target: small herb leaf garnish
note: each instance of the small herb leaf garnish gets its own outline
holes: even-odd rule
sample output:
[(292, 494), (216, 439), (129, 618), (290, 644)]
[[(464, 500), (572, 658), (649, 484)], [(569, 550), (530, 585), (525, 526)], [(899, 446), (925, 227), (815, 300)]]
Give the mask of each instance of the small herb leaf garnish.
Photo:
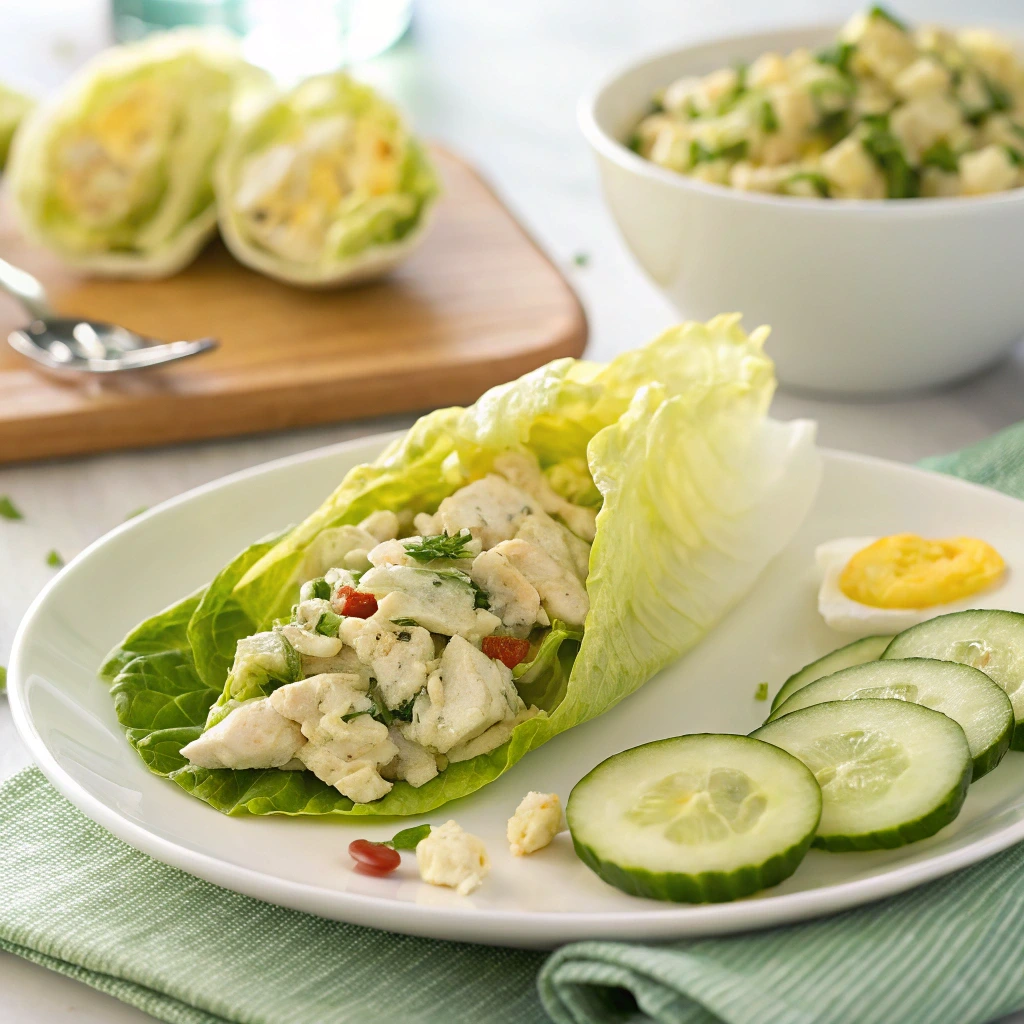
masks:
[(578, 252), (572, 257), (572, 261), (575, 266), (580, 268), (585, 267), (589, 264), (590, 260), (589, 254), (585, 252)]
[(402, 830), (395, 834), (390, 841), (383, 844), (397, 850), (415, 850), (418, 843), (429, 835), (432, 828), (431, 824), (423, 824)]
[(407, 617), (397, 617), (390, 620), (393, 624), (402, 627), (410, 628), (413, 627), (419, 627), (419, 622), (413, 618)]
[(8, 496), (0, 496), (0, 517), (11, 521), (21, 520), (24, 518), (20, 510), (16, 507)]
[(767, 682), (762, 682), (757, 685), (755, 693), (755, 700), (760, 701), (767, 701), (769, 689)]
[(46, 556), (46, 564), (50, 567), (59, 569), (65, 565), (65, 562), (61, 555), (53, 548)]
[(464, 559), (472, 556), (465, 549), (467, 545), (472, 539), (469, 529), (465, 529), (451, 537), (446, 533), (424, 537), (417, 543), (406, 543), (404, 547), (409, 556), (416, 561), (425, 563), (438, 559)]

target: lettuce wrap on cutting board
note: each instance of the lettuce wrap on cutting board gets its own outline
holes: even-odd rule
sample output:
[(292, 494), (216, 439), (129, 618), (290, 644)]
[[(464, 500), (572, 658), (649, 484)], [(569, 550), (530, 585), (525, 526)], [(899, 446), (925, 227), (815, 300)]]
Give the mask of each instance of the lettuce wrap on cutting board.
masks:
[(734, 315), (682, 325), (604, 365), (563, 358), (488, 392), (471, 407), (442, 409), (423, 417), (370, 464), (353, 468), (330, 497), (302, 523), (246, 549), (204, 589), (135, 628), (103, 665), (126, 736), (151, 769), (225, 813), (418, 815), (482, 788), (551, 737), (607, 711), (700, 641), (750, 588), (766, 565), (792, 538), (814, 499), (821, 475), (812, 422), (777, 423), (766, 416), (776, 382), (771, 361), (762, 351), (767, 328), (746, 336)]

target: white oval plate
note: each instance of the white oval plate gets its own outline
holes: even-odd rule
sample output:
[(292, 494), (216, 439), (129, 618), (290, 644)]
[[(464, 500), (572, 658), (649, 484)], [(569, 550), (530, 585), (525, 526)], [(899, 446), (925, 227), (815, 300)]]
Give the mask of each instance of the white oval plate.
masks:
[(351, 466), (374, 457), (388, 439), (372, 438), (272, 463), (183, 495), (116, 529), (74, 560), (36, 600), (19, 630), (10, 667), (10, 700), (19, 732), (49, 780), (84, 813), (139, 850), (209, 881), (267, 901), (336, 919), (429, 937), (531, 947), (550, 947), (572, 940), (598, 938), (657, 940), (761, 928), (825, 914), (901, 891), (986, 857), (1024, 838), (1024, 754), (1010, 753), (1000, 768), (973, 786), (960, 817), (937, 836), (898, 850), (864, 854), (829, 854), (812, 850), (793, 878), (760, 896), (726, 905), (682, 906), (630, 897), (603, 883), (575, 858), (567, 833), (531, 858), (511, 858), (504, 837), (506, 820), (527, 790), (556, 791), (565, 799), (574, 783), (602, 759), (631, 745), (689, 731), (749, 732), (767, 715), (768, 705), (753, 699), (758, 682), (769, 681), (772, 694), (789, 673), (849, 639), (828, 631), (816, 613), (813, 548), (825, 539), (913, 531), (935, 536), (970, 533), (994, 544), (1012, 568), (1007, 584), (978, 604), (1024, 610), (1023, 503), (989, 490), (900, 465), (826, 451), (823, 488), (805, 525), (744, 601), (694, 650), (608, 714), (557, 737), (481, 791), (427, 816), (435, 824), (452, 817), (486, 841), (494, 871), (471, 898), (419, 882), (411, 853), (395, 875), (381, 880), (354, 874), (345, 848), (352, 838), (383, 839), (423, 818), (379, 821), (225, 817), (149, 772), (121, 735), (106, 686), (95, 675), (102, 657), (135, 623), (205, 583), (237, 550), (313, 510)]

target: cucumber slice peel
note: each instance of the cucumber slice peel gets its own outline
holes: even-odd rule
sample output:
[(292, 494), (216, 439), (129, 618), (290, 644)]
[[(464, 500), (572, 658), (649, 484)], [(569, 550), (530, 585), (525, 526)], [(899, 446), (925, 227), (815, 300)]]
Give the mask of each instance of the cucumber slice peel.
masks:
[(939, 616), (906, 630), (895, 637), (882, 655), (883, 660), (923, 657), (969, 665), (984, 672), (1007, 693), (1013, 707), (1015, 723), (1011, 749), (1024, 751), (1024, 614), (1002, 610), (974, 609)]
[(855, 641), (828, 654), (805, 666), (786, 680), (773, 700), (770, 711), (773, 712), (795, 692), (819, 679), (845, 669), (878, 660), (893, 638), (889, 636), (870, 636)]
[(820, 679), (797, 691), (768, 717), (768, 723), (805, 707), (830, 701), (875, 698), (898, 699), (922, 705), (941, 712), (956, 721), (964, 731), (970, 747), (973, 762), (972, 781), (977, 780), (997, 766), (1009, 748), (1014, 728), (1014, 710), (1004, 691), (981, 671), (962, 664), (921, 658), (873, 662), (846, 669)]
[(959, 725), (938, 711), (901, 700), (869, 698), (818, 704), (791, 713), (761, 727), (752, 736), (777, 745), (800, 758), (812, 770), (823, 791), (823, 811), (814, 846), (834, 852), (894, 848), (929, 837), (954, 820), (964, 802), (972, 773), (972, 761), (966, 737)]
[(602, 879), (632, 895), (690, 903), (718, 902), (740, 898), (781, 882), (795, 871), (811, 844), (821, 813), (821, 792), (811, 772), (797, 759), (778, 748), (738, 735), (696, 734), (649, 743), (617, 754), (598, 765), (574, 787), (566, 806), (567, 821), (577, 855)]

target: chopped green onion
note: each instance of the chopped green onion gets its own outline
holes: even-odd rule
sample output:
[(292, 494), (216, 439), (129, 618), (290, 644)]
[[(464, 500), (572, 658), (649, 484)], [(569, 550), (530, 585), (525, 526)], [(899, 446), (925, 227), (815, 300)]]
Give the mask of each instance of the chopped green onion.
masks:
[(747, 140), (741, 140), (714, 150), (708, 149), (696, 140), (691, 140), (689, 149), (690, 165), (695, 166), (701, 163), (709, 162), (719, 159), (726, 159), (741, 160), (746, 154), (748, 145)]
[(0, 496), (0, 517), (9, 520), (22, 520), (24, 517), (8, 496)]
[(349, 722), (361, 716), (374, 713), (369, 709), (366, 710), (354, 711), (341, 716), (341, 720), (344, 722)]
[(420, 841), (428, 836), (432, 828), (431, 824), (423, 824), (399, 831), (391, 840), (382, 844), (397, 850), (414, 850)]
[(1004, 146), (1004, 148), (1008, 157), (1013, 164), (1018, 167), (1024, 164), (1024, 154), (1015, 148), (1010, 146)]
[(319, 634), (331, 637), (337, 637), (342, 617), (329, 610), (322, 613), (315, 627), (315, 632)]
[(831, 195), (828, 182), (825, 176), (816, 172), (804, 171), (795, 173), (784, 181), (784, 186), (788, 186), (801, 181), (806, 181), (813, 187), (820, 197), (827, 198)]
[(65, 565), (65, 561), (57, 551), (52, 549), (46, 556), (46, 563), (49, 567), (56, 568), (61, 568)]
[(417, 627), (420, 625), (418, 621), (409, 617), (398, 617), (390, 620), (393, 624), (403, 627)]
[(922, 166), (934, 167), (950, 173), (956, 173), (958, 169), (958, 157), (946, 141), (940, 140), (931, 145), (928, 149), (923, 152), (921, 159)]
[(755, 693), (755, 700), (760, 701), (767, 701), (769, 689), (767, 682), (762, 682), (757, 685)]
[(773, 133), (779, 131), (779, 122), (771, 103), (767, 99), (762, 102), (760, 110), (760, 126), (765, 133)]
[(887, 115), (872, 115), (862, 120), (869, 130), (862, 140), (863, 147), (876, 162), (886, 179), (887, 195), (890, 199), (911, 198), (919, 195), (919, 182), (917, 173), (908, 163), (898, 140), (889, 129)]
[(857, 49), (854, 44), (847, 42), (841, 42), (818, 52), (815, 57), (818, 63), (832, 66), (844, 74), (848, 72), (850, 60)]
[(873, 5), (867, 12), (869, 18), (878, 18), (888, 22), (895, 27), (904, 32), (908, 32), (908, 27), (904, 22), (880, 5)]
[(590, 261), (590, 255), (584, 252), (577, 252), (572, 258), (573, 264), (578, 267), (586, 267)]

